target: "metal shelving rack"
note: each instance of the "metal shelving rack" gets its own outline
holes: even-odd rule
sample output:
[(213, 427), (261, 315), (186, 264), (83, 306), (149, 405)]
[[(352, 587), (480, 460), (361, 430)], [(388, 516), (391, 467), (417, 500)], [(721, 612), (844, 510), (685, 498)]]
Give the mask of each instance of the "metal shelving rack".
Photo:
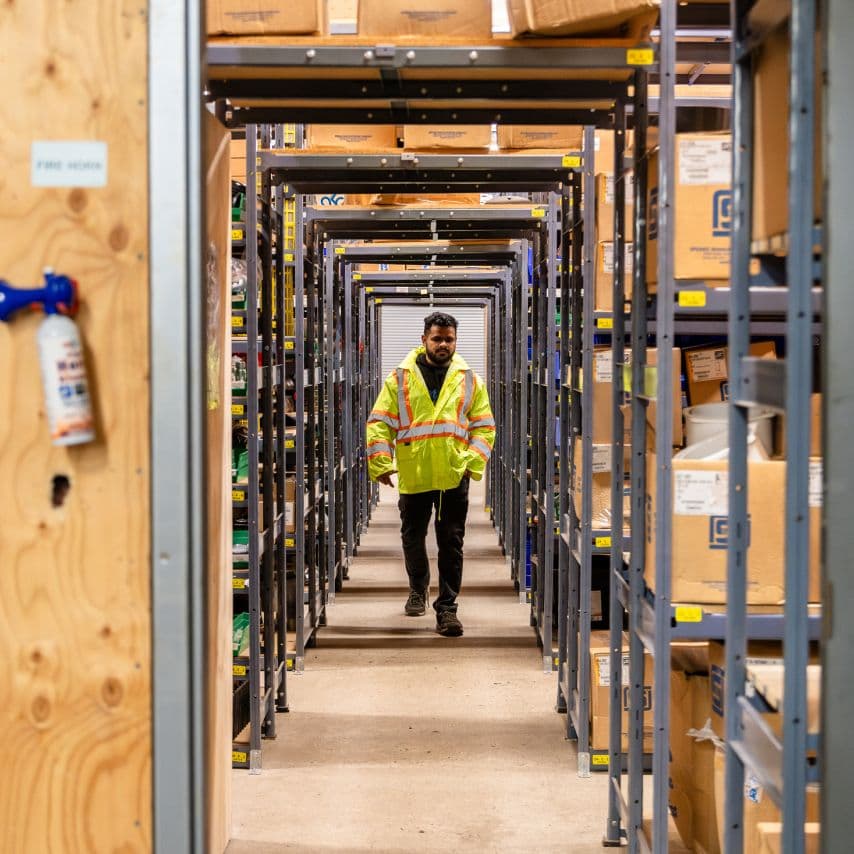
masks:
[[(797, 854), (805, 850), (804, 826), (807, 782), (818, 780), (818, 768), (809, 757), (817, 752), (820, 735), (808, 732), (807, 689), (810, 631), (808, 584), (811, 491), (810, 434), (810, 397), (813, 381), (814, 280), (822, 273), (816, 268), (815, 247), (823, 242), (813, 224), (813, 160), (821, 141), (814, 138), (815, 44), (817, 5), (813, 0), (793, 0), (790, 11), (790, 78), (788, 190), (788, 224), (785, 260), (787, 295), (785, 359), (763, 367), (748, 355), (751, 329), (750, 272), (751, 257), (763, 253), (764, 246), (751, 246), (753, 158), (753, 55), (771, 29), (785, 23), (785, 12), (765, 29), (746, 3), (735, 3), (735, 63), (734, 184), (735, 188), (732, 293), (729, 337), (733, 404), (730, 408), (728, 587), (728, 617), (726, 629), (726, 695), (725, 850), (743, 849), (743, 785), (747, 767), (758, 777), (783, 816), (783, 850)], [(783, 725), (782, 740), (777, 739), (762, 721), (747, 691), (747, 643), (752, 636), (747, 617), (747, 568), (749, 563), (748, 474), (747, 452), (748, 408), (752, 405), (771, 406), (786, 415), (785, 590), (783, 637), (784, 690), (780, 713)]]
[[(286, 672), (284, 509), (284, 472), (278, 443), (284, 419), (286, 369), (283, 361), (282, 331), (284, 314), (283, 290), (279, 287), (274, 301), (273, 258), (281, 243), (274, 246), (274, 234), (282, 212), (273, 205), (268, 182), (262, 180), (261, 195), (257, 195), (256, 150), (260, 130), (251, 124), (246, 130), (247, 194), (244, 247), (247, 264), (246, 309), (233, 313), (233, 328), (245, 328), (246, 339), (233, 339), (232, 354), (246, 356), (246, 394), (233, 396), (232, 419), (245, 425), (247, 432), (248, 483), (234, 485), (232, 493), (233, 508), (246, 510), (248, 539), (246, 562), (240, 556), (232, 575), (236, 607), (249, 607), (249, 654), (233, 658), (234, 687), (232, 765), (255, 772), (261, 771), (261, 738), (276, 738), (276, 711), (287, 711)], [(260, 131), (261, 144), (269, 144), (271, 131), (263, 127)], [(249, 745), (236, 739), (249, 724)], [(258, 278), (259, 252), (262, 263), (260, 282)]]

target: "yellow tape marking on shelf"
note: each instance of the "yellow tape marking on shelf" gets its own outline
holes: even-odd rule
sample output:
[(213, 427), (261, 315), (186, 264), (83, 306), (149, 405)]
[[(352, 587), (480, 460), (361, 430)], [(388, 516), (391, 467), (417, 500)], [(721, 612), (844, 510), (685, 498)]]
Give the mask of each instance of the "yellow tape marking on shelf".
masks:
[(599, 318), (596, 322), (596, 326), (601, 329), (613, 329), (613, 325), (614, 323), (613, 318)]
[(705, 291), (695, 291), (680, 291), (678, 295), (678, 305), (681, 307), (705, 307), (707, 303), (707, 296)]
[(239, 590), (246, 589), (247, 585), (246, 579), (240, 578), (233, 578), (232, 582), (233, 588)]
[(345, 247), (335, 247), (334, 251), (336, 255), (344, 255), (346, 250)]
[(284, 256), (284, 261), (287, 262), (293, 262), (294, 260), (294, 254), (290, 253), (285, 253)]
[(241, 229), (232, 229), (231, 234), (231, 240), (242, 240), (244, 233)]
[(703, 621), (703, 611), (702, 607), (696, 606), (677, 606), (675, 610), (675, 618), (677, 622), (690, 623), (698, 623)]
[(609, 548), (612, 544), (612, 540), (610, 536), (600, 536), (595, 538), (595, 546), (598, 548)]
[(244, 406), (241, 404), (232, 404), (231, 411), (233, 415), (242, 415), (245, 410)]
[(531, 215), (536, 218), (545, 218), (546, 212), (544, 208), (533, 208), (531, 211)]
[(606, 767), (609, 765), (609, 756), (602, 754), (591, 754), (591, 764), (595, 766)]
[(233, 676), (245, 676), (247, 672), (247, 667), (243, 665), (233, 665)]
[(293, 341), (285, 341), (284, 348), (286, 350), (294, 350), (295, 348), (295, 342)]
[(232, 750), (232, 763), (246, 763), (248, 760), (248, 756), (246, 752)]
[(245, 491), (233, 489), (232, 492), (232, 501), (241, 501), (245, 500), (246, 496)]
[(654, 50), (650, 48), (636, 48), (627, 50), (626, 59), (627, 64), (631, 66), (646, 66), (653, 65), (655, 60), (654, 54)]
[(242, 327), (244, 324), (244, 319), (237, 316), (233, 316), (231, 320), (232, 327)]
[(562, 166), (568, 168), (577, 168), (581, 166), (582, 160), (581, 156), (577, 155), (565, 155), (562, 159)]

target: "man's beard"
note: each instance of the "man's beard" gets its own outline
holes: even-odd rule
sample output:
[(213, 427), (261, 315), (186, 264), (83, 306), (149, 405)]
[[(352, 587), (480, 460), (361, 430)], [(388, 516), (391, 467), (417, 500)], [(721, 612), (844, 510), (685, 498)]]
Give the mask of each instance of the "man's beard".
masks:
[(439, 366), (443, 366), (449, 363), (452, 358), (453, 354), (449, 351), (443, 354), (439, 354), (435, 352), (428, 352), (429, 359), (435, 364)]

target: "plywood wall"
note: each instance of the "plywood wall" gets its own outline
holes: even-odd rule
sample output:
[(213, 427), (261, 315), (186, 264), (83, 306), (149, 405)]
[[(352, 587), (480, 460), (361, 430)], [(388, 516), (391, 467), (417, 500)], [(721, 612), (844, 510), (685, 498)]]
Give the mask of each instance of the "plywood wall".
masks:
[(208, 408), (207, 431), (208, 570), (208, 625), (207, 684), (208, 696), (207, 769), (208, 852), (219, 854), (225, 849), (230, 836), (232, 688), (231, 625), (232, 620), (230, 450), (231, 446), (230, 301), (230, 227), (231, 209), (229, 147), (230, 133), (214, 117), (206, 113), (205, 133), (207, 252), (207, 404)]
[[(0, 5), (0, 54), (7, 84), (0, 111), (0, 277), (19, 284), (37, 283), (46, 264), (79, 280), (82, 305), (78, 321), (85, 340), (97, 417), (97, 442), (73, 449), (52, 447), (44, 414), (35, 337), (40, 318), (28, 313), (0, 326), (0, 478), (4, 486), (0, 524), (0, 756), (0, 850), (7, 854), (150, 851), (152, 836), (149, 509), (149, 387), (146, 0), (90, 0), (60, 3), (49, 0), (11, 0)], [(108, 182), (103, 188), (34, 188), (31, 183), (30, 144), (35, 140), (101, 140), (108, 145)], [(70, 478), (70, 489), (61, 507), (51, 506), (51, 482), (57, 474)]]

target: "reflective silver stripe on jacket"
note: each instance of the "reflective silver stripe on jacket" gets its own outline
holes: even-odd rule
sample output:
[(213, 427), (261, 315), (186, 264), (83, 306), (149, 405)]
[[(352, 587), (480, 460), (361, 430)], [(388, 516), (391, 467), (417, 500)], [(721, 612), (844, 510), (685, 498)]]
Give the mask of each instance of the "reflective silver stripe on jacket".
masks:
[(495, 419), (490, 416), (483, 416), (469, 422), (469, 428), (472, 429), (487, 427), (496, 427)]
[(399, 420), (384, 414), (372, 412), (368, 420), (368, 424), (372, 423), (381, 422), (386, 424), (396, 430), (399, 425)]
[(473, 437), (469, 443), (471, 447), (474, 447), (483, 452), (488, 459), (491, 455), (491, 449), (488, 443), (477, 437)]
[(398, 433), (396, 438), (398, 442), (419, 439), (429, 438), (433, 436), (443, 436), (448, 434), (452, 434), (456, 437), (464, 441), (468, 441), (468, 430), (453, 422), (440, 421), (435, 423), (406, 428), (402, 428)]
[(374, 441), (365, 448), (369, 456), (376, 453), (384, 452), (392, 456), (392, 448), (388, 443), (380, 441)]
[(398, 385), (398, 404), (400, 423), (400, 427), (405, 428), (410, 425), (409, 411), (406, 402), (404, 387), (405, 373), (405, 369), (401, 368), (396, 369)]

